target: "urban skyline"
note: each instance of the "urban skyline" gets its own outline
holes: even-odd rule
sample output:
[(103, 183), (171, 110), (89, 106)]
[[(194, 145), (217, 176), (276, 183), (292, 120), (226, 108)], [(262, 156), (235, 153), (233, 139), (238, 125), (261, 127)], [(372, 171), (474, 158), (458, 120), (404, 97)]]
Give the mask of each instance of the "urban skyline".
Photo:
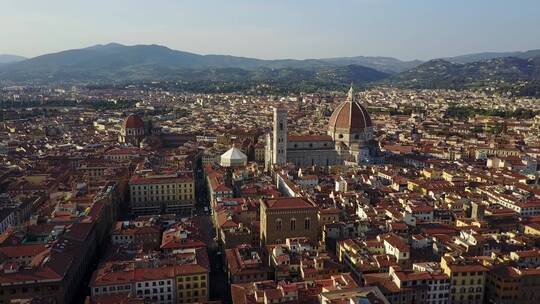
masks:
[(540, 303), (540, 96), (539, 1), (342, 0), (132, 1), (7, 0), (0, 3), (0, 52), (28, 55), (48, 54), (31, 58), (0, 55), (0, 304), (531, 304)]

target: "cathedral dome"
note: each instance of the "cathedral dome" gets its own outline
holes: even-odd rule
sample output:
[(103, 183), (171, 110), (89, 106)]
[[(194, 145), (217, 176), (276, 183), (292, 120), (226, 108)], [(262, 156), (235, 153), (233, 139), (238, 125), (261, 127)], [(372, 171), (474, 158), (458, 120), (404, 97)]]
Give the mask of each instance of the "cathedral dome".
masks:
[(338, 130), (347, 131), (350, 133), (363, 130), (372, 126), (372, 122), (369, 114), (365, 107), (364, 107), (355, 100), (353, 88), (351, 87), (348, 93), (347, 100), (339, 105), (330, 117), (329, 124), (329, 129), (332, 133)]
[(138, 116), (134, 114), (132, 114), (128, 116), (124, 122), (123, 127), (126, 129), (144, 129), (144, 123), (142, 119)]

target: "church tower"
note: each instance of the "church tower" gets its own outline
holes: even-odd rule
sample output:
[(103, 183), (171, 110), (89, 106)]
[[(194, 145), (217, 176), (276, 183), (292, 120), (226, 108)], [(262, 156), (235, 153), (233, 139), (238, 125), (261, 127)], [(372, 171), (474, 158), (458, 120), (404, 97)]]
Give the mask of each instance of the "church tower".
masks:
[(279, 107), (274, 107), (273, 111), (274, 115), (273, 124), (273, 135), (272, 164), (275, 165), (285, 165), (287, 161), (286, 155), (287, 149), (287, 110), (283, 108)]

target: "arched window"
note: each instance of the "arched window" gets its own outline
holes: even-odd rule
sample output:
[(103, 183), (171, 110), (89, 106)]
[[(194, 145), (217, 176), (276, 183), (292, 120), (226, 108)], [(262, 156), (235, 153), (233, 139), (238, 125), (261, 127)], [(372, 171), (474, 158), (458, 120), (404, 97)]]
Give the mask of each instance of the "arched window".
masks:
[(279, 130), (283, 130), (283, 123), (280, 122), (279, 125)]
[(338, 138), (342, 139), (340, 138), (343, 138), (343, 134), (339, 134), (338, 137)]
[(275, 227), (276, 231), (281, 231), (282, 227), (282, 220), (278, 218), (279, 219), (276, 219), (275, 223)]
[(354, 139), (359, 139), (359, 135), (357, 133), (354, 137)]
[(296, 219), (294, 218), (293, 217), (290, 221), (290, 230), (295, 230), (296, 228)]
[(309, 230), (311, 225), (311, 219), (309, 218), (305, 218), (304, 225), (305, 230)]

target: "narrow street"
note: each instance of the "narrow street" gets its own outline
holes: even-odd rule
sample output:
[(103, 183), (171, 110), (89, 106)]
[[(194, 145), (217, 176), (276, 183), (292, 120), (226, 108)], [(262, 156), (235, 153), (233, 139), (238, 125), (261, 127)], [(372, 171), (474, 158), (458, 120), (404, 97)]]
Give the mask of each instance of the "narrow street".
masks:
[(215, 237), (215, 229), (212, 223), (211, 217), (205, 209), (210, 210), (210, 204), (204, 180), (204, 174), (198, 173), (196, 177), (197, 179), (197, 196), (198, 200), (196, 206), (196, 218), (199, 223), (199, 227), (204, 228), (200, 232), (202, 241), (208, 244), (207, 250), (211, 267), (210, 278), (210, 287), (209, 294), (210, 300), (219, 300), (223, 303), (231, 303), (230, 286), (229, 286), (227, 273), (224, 270), (223, 253), (219, 251), (218, 246), (214, 239)]

